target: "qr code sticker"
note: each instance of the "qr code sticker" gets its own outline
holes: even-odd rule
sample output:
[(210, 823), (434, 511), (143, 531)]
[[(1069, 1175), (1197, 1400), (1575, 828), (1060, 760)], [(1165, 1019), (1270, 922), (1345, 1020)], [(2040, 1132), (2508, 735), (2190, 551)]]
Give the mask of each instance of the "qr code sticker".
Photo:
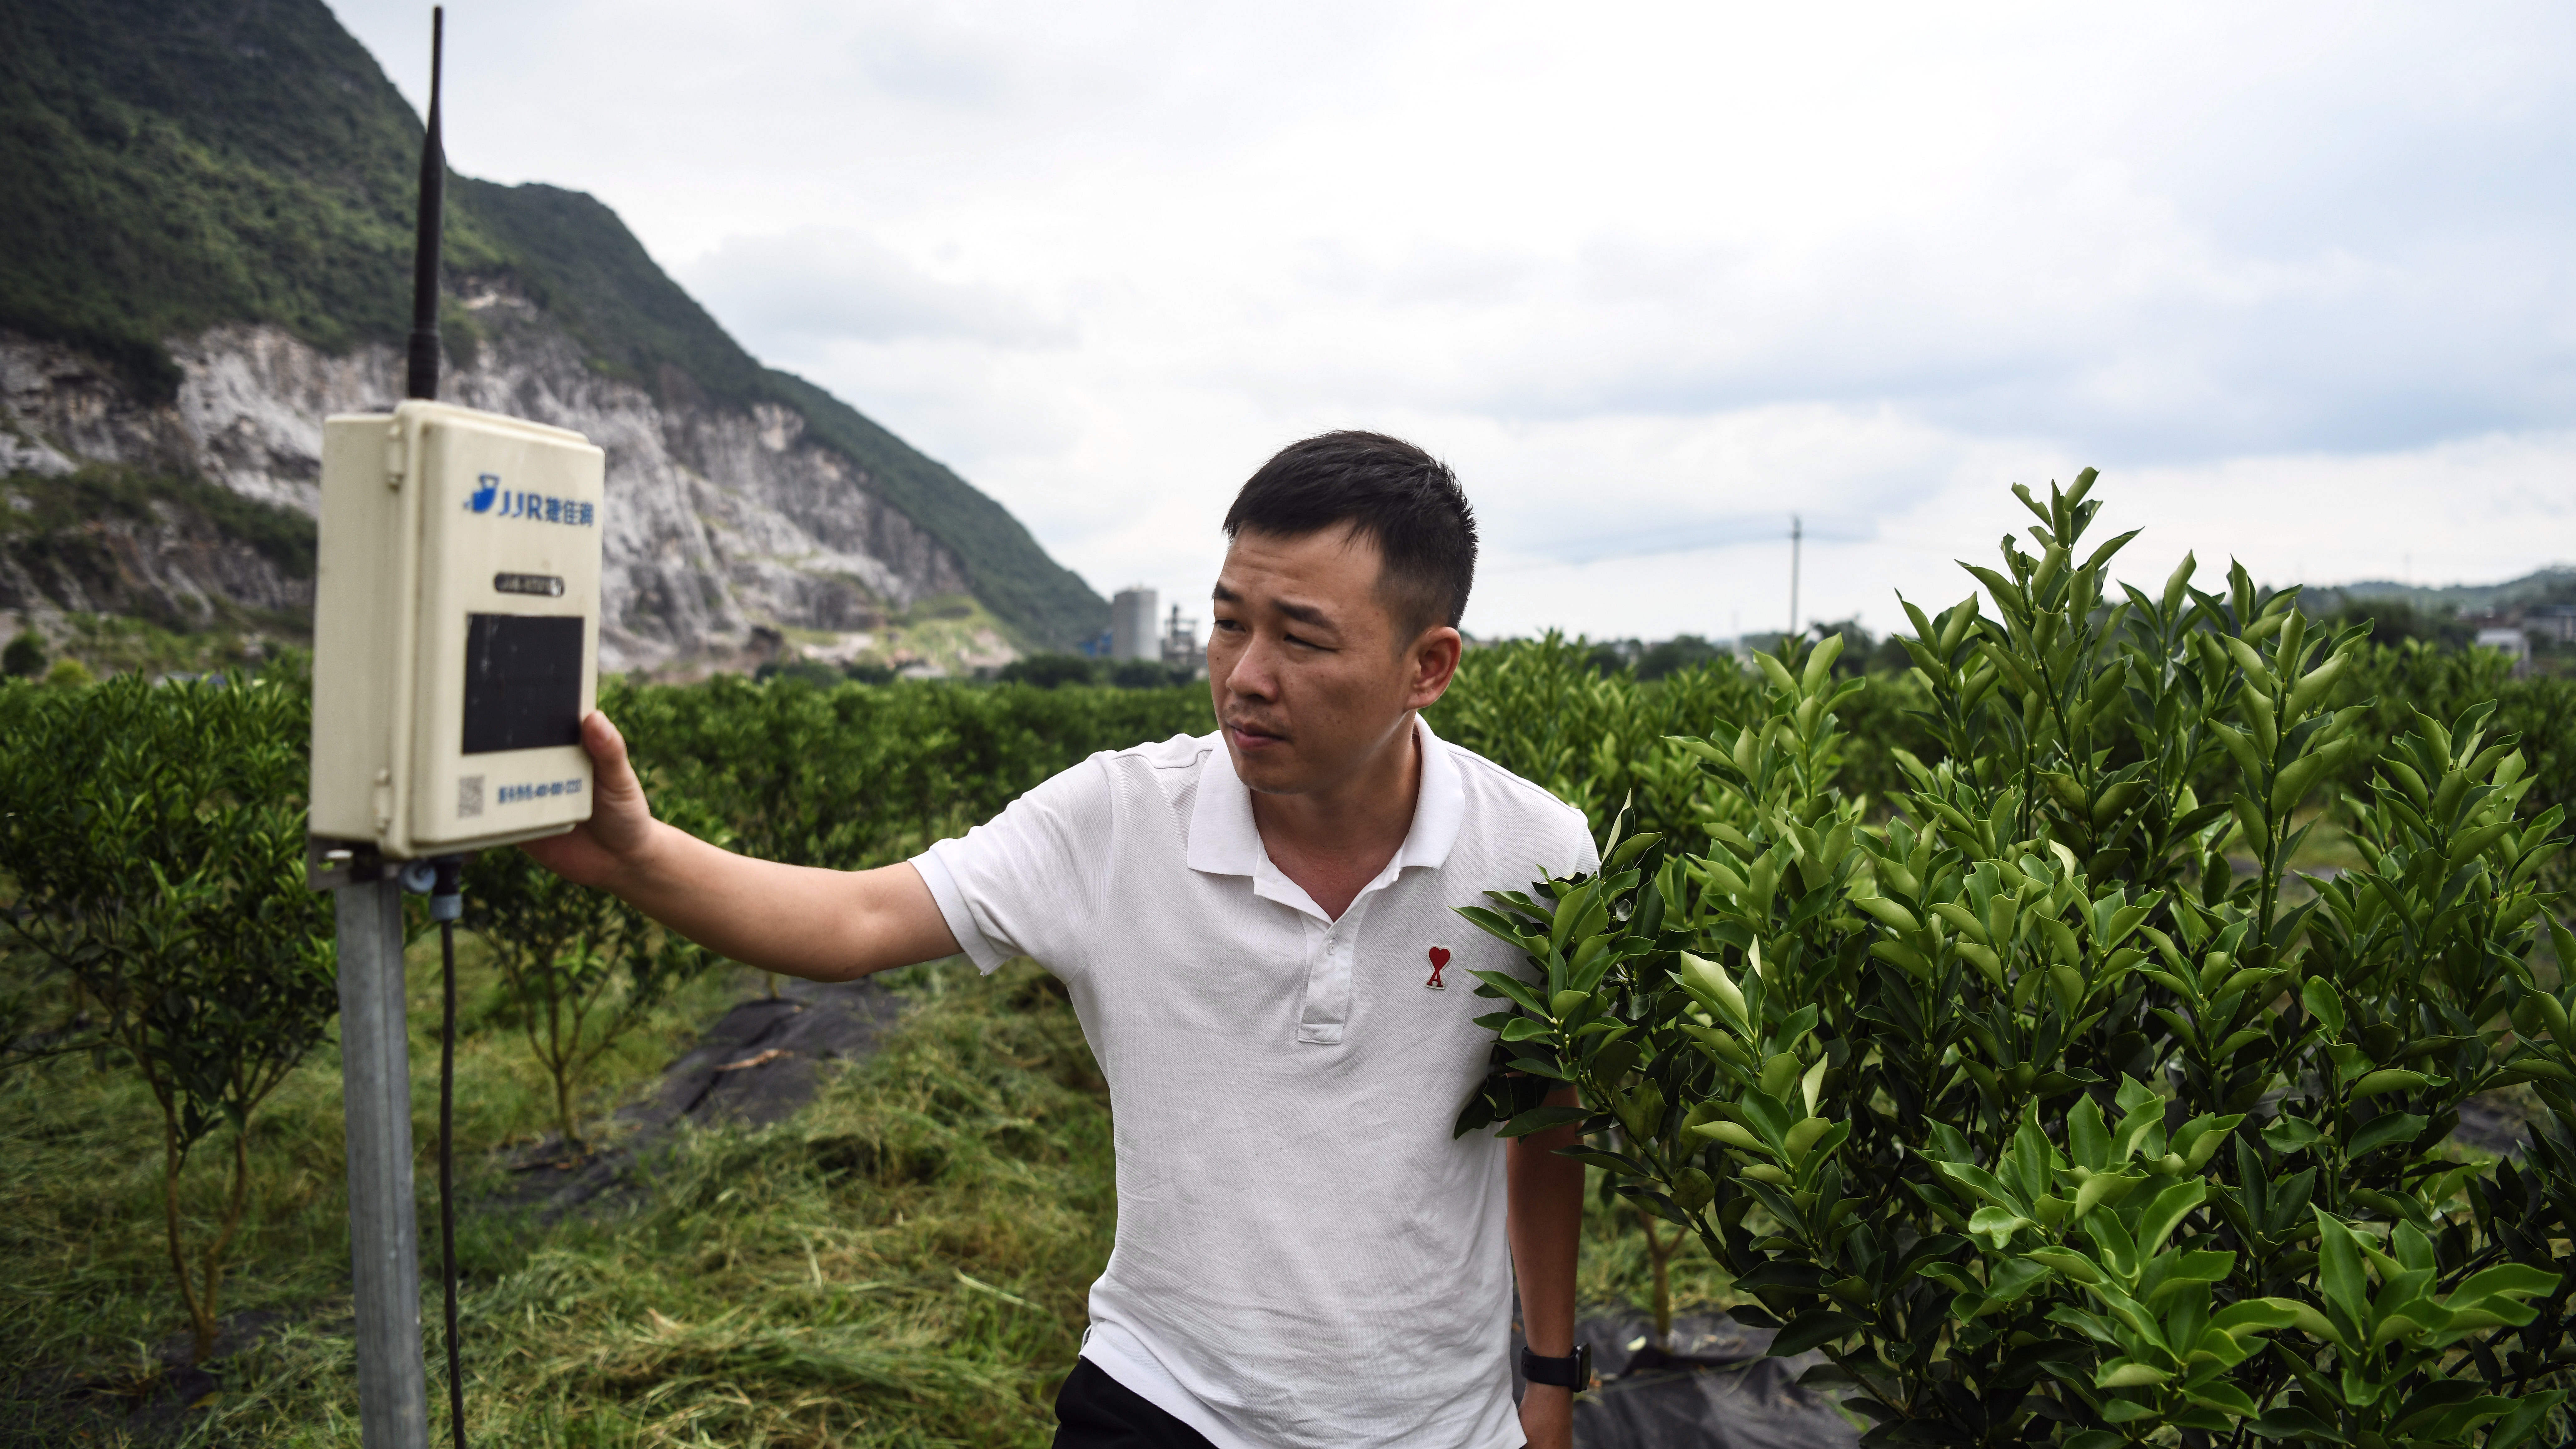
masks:
[(457, 813), (459, 818), (481, 816), (484, 806), (484, 775), (460, 777), (458, 790)]

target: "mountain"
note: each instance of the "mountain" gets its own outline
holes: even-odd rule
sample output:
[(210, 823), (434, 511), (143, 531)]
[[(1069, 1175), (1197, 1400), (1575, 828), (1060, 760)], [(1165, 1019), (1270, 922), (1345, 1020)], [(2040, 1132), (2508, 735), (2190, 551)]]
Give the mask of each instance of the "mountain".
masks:
[(2476, 613), (2522, 605), (2576, 602), (2576, 568), (2553, 566), (2507, 581), (2491, 584), (2414, 585), (2384, 580), (2367, 580), (2309, 589), (2308, 593), (2354, 600), (2398, 600), (2420, 610), (2445, 615), (2462, 612)]
[[(11, 0), (0, 12), (0, 473), (0, 606), (33, 614), (134, 613), (176, 626), (289, 620), (310, 606), (309, 542), (323, 414), (388, 406), (400, 396), (421, 123), (369, 55), (318, 0)], [(450, 177), (446, 212), (443, 398), (583, 430), (609, 452), (607, 657), (614, 668), (719, 660), (783, 636), (823, 655), (879, 651), (930, 617), (982, 622), (945, 638), (960, 661), (1072, 644), (1106, 627), (1107, 603), (1049, 556), (1002, 506), (819, 387), (758, 363), (659, 268), (609, 208), (578, 191)]]

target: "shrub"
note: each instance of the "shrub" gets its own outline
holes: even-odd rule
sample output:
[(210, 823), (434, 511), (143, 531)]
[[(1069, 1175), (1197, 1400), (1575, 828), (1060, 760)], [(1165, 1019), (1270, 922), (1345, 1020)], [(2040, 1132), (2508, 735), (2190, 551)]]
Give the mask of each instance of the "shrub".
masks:
[(1015, 660), (1001, 667), (996, 677), (1003, 682), (1020, 683), (1050, 689), (1069, 684), (1088, 684), (1096, 681), (1096, 669), (1093, 661), (1078, 655), (1058, 654), (1038, 654)]
[(661, 929), (617, 896), (568, 883), (515, 850), (485, 851), (470, 859), (464, 876), (464, 926), (482, 936), (504, 981), (505, 1013), (521, 1029), (552, 1088), (558, 1128), (568, 1151), (585, 1150), (577, 1108), (583, 1072), (666, 998), (720, 959)]
[(35, 678), (46, 670), (47, 658), (44, 638), (31, 629), (27, 629), (12, 638), (4, 651), (0, 651), (0, 673), (12, 678)]
[[(1470, 918), (1526, 951), (1536, 976), (1480, 973), (1499, 1037), (1493, 1071), (1456, 1124), (1520, 1134), (1580, 1121), (1584, 1158), (1648, 1211), (1691, 1232), (1734, 1275), (1743, 1319), (1780, 1328), (1773, 1353), (1823, 1352), (1809, 1382), (1841, 1384), (1875, 1444), (2060, 1444), (2095, 1449), (2223, 1435), (2366, 1444), (2562, 1443), (2570, 1097), (2568, 998), (2531, 967), (2544, 922), (2562, 960), (2576, 953), (2533, 878), (2559, 849), (2557, 811), (2517, 820), (2527, 762), (2477, 704), (2447, 722), (2420, 715), (2384, 754), (2371, 742), (2367, 702), (2334, 707), (2338, 681), (2368, 657), (2359, 627), (2326, 636), (2235, 567), (2224, 594), (2198, 590), (2188, 557), (2158, 593), (2105, 599), (2106, 566), (2129, 535), (2081, 553), (2092, 472), (2032, 508), (2037, 553), (2006, 540), (2001, 569), (1971, 568), (1985, 591), (1932, 618), (1907, 605), (1939, 763), (1897, 753), (1908, 787), (1884, 826), (1842, 784), (1838, 713), (1878, 683), (1834, 677), (1840, 639), (1763, 658), (1764, 689), (1666, 746), (1631, 810), (1617, 812), (1600, 874), (1496, 895)], [(2543, 1139), (2523, 1165), (2487, 1174), (2443, 1146), (2467, 1096), (2524, 1083), (2545, 1102)], [(2362, 863), (2334, 878), (2292, 882), (2289, 864), (2311, 826), (2295, 807), (2340, 768), (2373, 763), (2370, 796), (2338, 805)], [(1579, 1087), (1584, 1107), (1539, 1105), (1560, 1081)]]
[(1110, 670), (1109, 683), (1120, 689), (1139, 690), (1156, 690), (1187, 684), (1191, 676), (1189, 671), (1175, 668), (1157, 661), (1132, 659), (1117, 662)]
[[(82, 691), (0, 690), (0, 726), (15, 756), (0, 774), (0, 861), (18, 890), (4, 917), (15, 941), (78, 987), (103, 1039), (144, 1079), (161, 1114), (164, 1223), (172, 1265), (200, 1361), (215, 1341), (225, 1256), (248, 1210), (248, 1140), (258, 1108), (321, 1038), (337, 1007), (328, 900), (307, 890), (303, 880), (306, 695), (276, 682), (217, 680), (155, 687), (131, 676)], [(199, 1146), (222, 1137), (229, 1171), (208, 1223), (197, 1224), (187, 1206), (188, 1165)]]
[(731, 832), (737, 847), (753, 855), (805, 865), (851, 870), (891, 862), (992, 816), (1022, 792), (1093, 752), (1214, 727), (1207, 691), (1198, 685), (1149, 691), (1008, 684), (979, 688), (937, 682), (817, 689), (786, 679), (764, 687), (723, 676), (689, 688), (612, 686), (603, 690), (602, 707), (624, 730), (637, 759), (660, 773), (656, 801), (691, 802)]
[(782, 677), (813, 685), (828, 687), (840, 683), (845, 677), (841, 670), (820, 661), (800, 658), (783, 662), (774, 660), (762, 663), (754, 672), (754, 681), (763, 683)]
[(1440, 735), (1503, 765), (1601, 820), (1633, 796), (1661, 830), (1695, 830), (1700, 795), (1695, 769), (1660, 747), (1663, 736), (1752, 696), (1753, 686), (1730, 657), (1642, 685), (1627, 673), (1603, 674), (1595, 669), (1593, 649), (1552, 630), (1538, 640), (1514, 641), (1469, 651), (1449, 692), (1426, 715)]
[(1684, 634), (1649, 646), (1638, 657), (1635, 666), (1636, 677), (1645, 683), (1660, 680), (1684, 668), (1702, 668), (1718, 664), (1733, 664), (1732, 656), (1698, 635)]

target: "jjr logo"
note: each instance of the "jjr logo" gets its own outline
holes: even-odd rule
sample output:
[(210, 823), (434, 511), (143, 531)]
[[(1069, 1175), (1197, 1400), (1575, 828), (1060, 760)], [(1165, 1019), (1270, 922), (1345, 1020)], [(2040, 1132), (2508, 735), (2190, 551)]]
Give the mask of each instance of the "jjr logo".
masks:
[(499, 475), (486, 473), (478, 476), (476, 489), (470, 495), (467, 506), (474, 513), (578, 526), (592, 526), (595, 520), (594, 505), (589, 502), (519, 491), (503, 492)]
[(503, 785), (497, 792), (497, 802), (502, 805), (527, 801), (535, 798), (576, 794), (581, 792), (583, 782), (578, 778), (565, 780), (530, 784)]
[(1436, 946), (1429, 949), (1428, 956), (1431, 967), (1431, 975), (1424, 984), (1428, 989), (1445, 990), (1442, 974), (1451, 958), (1450, 950)]

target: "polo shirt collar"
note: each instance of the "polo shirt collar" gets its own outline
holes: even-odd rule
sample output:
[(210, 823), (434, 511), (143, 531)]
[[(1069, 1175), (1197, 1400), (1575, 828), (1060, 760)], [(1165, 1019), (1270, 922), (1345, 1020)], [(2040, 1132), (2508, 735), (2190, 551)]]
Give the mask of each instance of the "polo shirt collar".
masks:
[[(1190, 868), (1206, 873), (1252, 877), (1259, 888), (1279, 875), (1261, 844), (1248, 790), (1234, 770), (1230, 751), (1220, 736), (1202, 764), (1192, 812), (1187, 861)], [(1464, 788), (1458, 765), (1424, 720), (1414, 716), (1422, 767), (1415, 811), (1405, 839), (1379, 881), (1387, 881), (1409, 866), (1440, 867), (1450, 852), (1464, 821)], [(1282, 877), (1277, 882), (1301, 898), (1305, 895)]]

